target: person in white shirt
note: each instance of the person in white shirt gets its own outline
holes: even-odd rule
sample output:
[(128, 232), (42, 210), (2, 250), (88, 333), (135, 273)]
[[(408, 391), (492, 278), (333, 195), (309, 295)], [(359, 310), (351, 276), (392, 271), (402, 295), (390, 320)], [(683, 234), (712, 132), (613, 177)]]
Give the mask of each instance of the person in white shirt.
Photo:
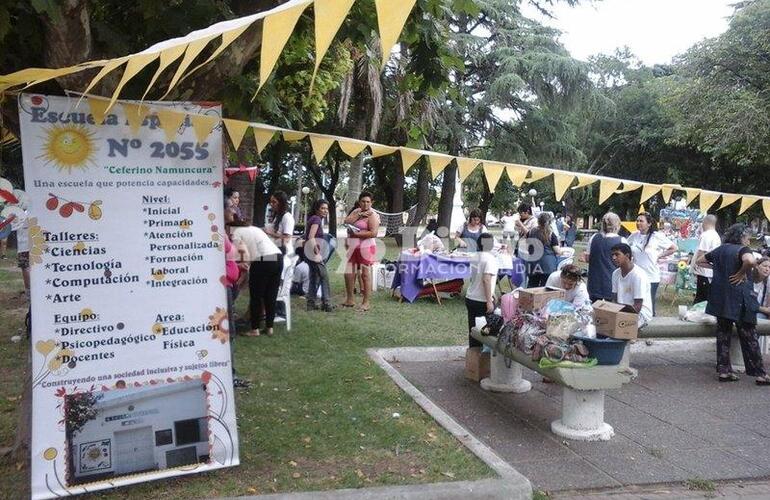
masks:
[(698, 266), (696, 263), (701, 256), (715, 249), (721, 245), (721, 238), (715, 229), (717, 221), (716, 215), (710, 214), (704, 218), (702, 225), (702, 232), (700, 236), (697, 251), (693, 256), (691, 262), (691, 268), (696, 277), (696, 290), (694, 303), (698, 303), (707, 300), (711, 281), (713, 277), (713, 270), (709, 268)]
[(638, 266), (634, 264), (633, 252), (629, 244), (621, 243), (614, 246), (611, 250), (613, 262), (619, 267), (612, 274), (612, 287), (613, 301), (617, 303), (632, 306), (639, 316), (639, 328), (647, 324), (653, 316), (650, 284), (644, 271)]
[(260, 335), (259, 324), (260, 317), (264, 311), (266, 333), (269, 337), (273, 335), (273, 326), (276, 313), (275, 309), (283, 268), (283, 256), (281, 251), (264, 231), (250, 224), (247, 219), (240, 225), (232, 224), (231, 239), (234, 245), (238, 246), (243, 244), (247, 250), (251, 263), (249, 269), (250, 311), (251, 331), (245, 335), (254, 337)]
[(292, 242), (292, 238), (295, 224), (295, 220), (289, 209), (288, 197), (284, 191), (276, 191), (271, 196), (269, 201), (273, 214), (273, 220), (271, 224), (266, 224), (264, 230), (274, 241), (284, 255), (294, 255), (294, 248)]
[(512, 211), (508, 210), (505, 214), (501, 219), (503, 226), (503, 239), (509, 240), (515, 238), (516, 228), (516, 222), (518, 219), (518, 215), (514, 216)]
[(482, 343), (470, 336), (470, 331), (475, 325), (475, 318), (493, 312), (495, 307), (494, 294), (498, 272), (498, 263), (496, 258), (491, 252), (494, 245), (494, 237), (488, 233), (482, 233), (478, 239), (478, 251), (471, 265), (471, 271), (470, 282), (466, 291), (466, 296), (465, 300), (468, 316), (469, 347), (481, 347)]
[(636, 225), (638, 230), (628, 237), (628, 244), (633, 251), (634, 263), (646, 273), (651, 288), (652, 308), (653, 315), (655, 315), (656, 294), (661, 279), (660, 270), (658, 262), (677, 251), (677, 245), (657, 230), (656, 222), (649, 213), (643, 212), (637, 216)]
[(591, 310), (591, 303), (586, 285), (583, 281), (581, 270), (576, 265), (568, 264), (550, 274), (545, 285), (548, 287), (560, 288), (565, 290), (565, 296), (564, 300), (571, 303), (577, 310), (586, 309)]
[(474, 209), (470, 211), (467, 222), (466, 222), (456, 230), (455, 239), (458, 248), (466, 248), (472, 251), (476, 251), (475, 245), (480, 235), (486, 232), (487, 230), (486, 226), (482, 223), (482, 213), (480, 209)]
[(294, 269), (292, 283), (292, 294), (302, 296), (306, 296), (308, 292), (310, 277), (310, 272), (308, 263), (303, 260), (297, 264)]

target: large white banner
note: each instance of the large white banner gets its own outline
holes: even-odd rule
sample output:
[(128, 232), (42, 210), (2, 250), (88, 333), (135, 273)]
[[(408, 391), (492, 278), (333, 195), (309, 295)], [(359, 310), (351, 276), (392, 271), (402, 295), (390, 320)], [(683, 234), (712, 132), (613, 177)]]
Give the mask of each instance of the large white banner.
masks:
[[(152, 113), (132, 132), (126, 113), (134, 103), (116, 104), (100, 124), (96, 124), (85, 99), (24, 94), (19, 101), (26, 191), (32, 199), (29, 214), (33, 360), (32, 498), (50, 498), (239, 464), (224, 278), (221, 124), (200, 143), (188, 117), (170, 140), (163, 131), (157, 114)], [(177, 103), (171, 109), (219, 117), (219, 108)]]

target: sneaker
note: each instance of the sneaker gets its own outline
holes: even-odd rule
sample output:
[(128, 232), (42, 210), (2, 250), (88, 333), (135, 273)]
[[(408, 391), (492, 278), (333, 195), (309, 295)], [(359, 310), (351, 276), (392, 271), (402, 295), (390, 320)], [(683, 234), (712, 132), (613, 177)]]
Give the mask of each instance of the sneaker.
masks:
[(251, 384), (251, 382), (245, 379), (238, 378), (234, 378), (233, 381), (233, 386), (236, 388), (249, 388)]
[(325, 312), (332, 312), (336, 310), (336, 306), (331, 304), (325, 304), (322, 306), (322, 310)]

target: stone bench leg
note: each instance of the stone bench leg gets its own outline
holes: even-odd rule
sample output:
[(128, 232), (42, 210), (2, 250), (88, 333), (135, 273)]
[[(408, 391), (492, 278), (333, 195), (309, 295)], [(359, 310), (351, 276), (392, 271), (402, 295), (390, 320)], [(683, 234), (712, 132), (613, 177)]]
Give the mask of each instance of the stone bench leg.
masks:
[(731, 336), (729, 352), (730, 356), (730, 361), (734, 372), (745, 373), (745, 366), (739, 339), (737, 333), (733, 331), (733, 335)]
[(583, 441), (607, 441), (614, 435), (613, 427), (604, 422), (604, 406), (605, 392), (601, 390), (578, 391), (564, 387), (562, 401), (562, 418), (551, 423), (552, 432), (564, 438)]
[(512, 360), (510, 368), (506, 366), (506, 357), (498, 353), (493, 353), (491, 358), (490, 377), (484, 379), (479, 383), (484, 390), (495, 392), (506, 392), (521, 393), (529, 391), (532, 383), (522, 378), (522, 366)]

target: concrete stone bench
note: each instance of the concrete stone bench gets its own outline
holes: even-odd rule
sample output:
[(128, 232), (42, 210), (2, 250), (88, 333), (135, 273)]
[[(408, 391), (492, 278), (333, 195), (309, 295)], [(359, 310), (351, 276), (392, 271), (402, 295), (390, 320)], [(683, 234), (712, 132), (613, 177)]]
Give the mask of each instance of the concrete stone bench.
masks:
[[(555, 434), (568, 439), (587, 441), (609, 440), (614, 434), (612, 426), (604, 422), (604, 409), (605, 391), (609, 389), (619, 389), (636, 377), (637, 371), (628, 366), (628, 347), (621, 364), (610, 366), (596, 366), (589, 368), (555, 368), (543, 369), (524, 352), (515, 351), (508, 355), (497, 350), (497, 337), (483, 336), (474, 328), (471, 333), (473, 337), (492, 349), (491, 371), (490, 378), (481, 380), (481, 387), (487, 391), (523, 393), (531, 390), (531, 383), (522, 378), (522, 365), (537, 372), (563, 387), (561, 418), (551, 423), (551, 429)], [(512, 361), (507, 367), (506, 357)]]
[[(711, 337), (716, 337), (716, 325), (688, 322), (675, 317), (654, 317), (645, 327), (640, 330), (638, 335), (640, 339), (681, 339)], [(730, 358), (734, 370), (740, 372), (745, 371), (742, 353), (737, 335), (732, 335), (730, 349)], [(758, 336), (770, 336), (770, 320), (759, 320), (756, 329)]]

